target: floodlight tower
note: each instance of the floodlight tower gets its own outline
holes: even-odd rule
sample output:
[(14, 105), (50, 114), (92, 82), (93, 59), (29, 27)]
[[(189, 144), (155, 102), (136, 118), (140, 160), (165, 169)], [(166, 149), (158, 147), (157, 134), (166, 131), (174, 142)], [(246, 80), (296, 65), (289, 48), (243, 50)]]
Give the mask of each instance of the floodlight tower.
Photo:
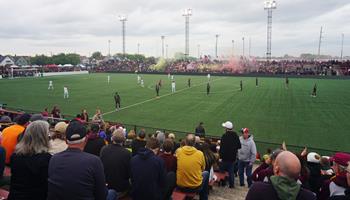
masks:
[(189, 55), (189, 19), (191, 15), (192, 17), (192, 9), (190, 8), (186, 8), (188, 9), (183, 10), (183, 14), (182, 14), (185, 18), (185, 57), (188, 57)]
[(127, 17), (124, 15), (119, 15), (118, 17), (120, 22), (121, 20), (122, 24), (122, 37), (123, 55), (125, 55), (125, 24), (127, 20)]
[(162, 44), (162, 56), (164, 59), (164, 42), (165, 36), (161, 36)]
[(343, 53), (344, 39), (344, 33), (342, 33), (342, 37), (341, 48), (341, 52), (340, 59), (342, 62), (343, 58)]
[(217, 55), (218, 47), (218, 40), (219, 34), (217, 34), (215, 35), (216, 39), (215, 52), (215, 57), (218, 58), (218, 53)]
[(272, 32), (272, 13), (273, 9), (276, 9), (276, 1), (274, 0), (266, 0), (264, 3), (264, 9), (267, 10), (268, 14), (267, 19), (267, 45), (266, 58), (268, 62), (271, 58), (271, 50)]

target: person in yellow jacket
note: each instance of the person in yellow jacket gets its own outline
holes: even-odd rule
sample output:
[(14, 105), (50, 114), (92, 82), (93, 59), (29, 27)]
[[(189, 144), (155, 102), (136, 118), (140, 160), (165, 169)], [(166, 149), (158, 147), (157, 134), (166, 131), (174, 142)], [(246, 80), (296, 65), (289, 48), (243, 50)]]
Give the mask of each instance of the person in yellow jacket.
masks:
[(191, 134), (188, 134), (185, 139), (185, 146), (181, 147), (176, 151), (177, 163), (177, 170), (176, 175), (177, 181), (177, 185), (179, 189), (185, 192), (195, 192), (200, 194), (200, 200), (208, 200), (208, 188), (209, 172), (205, 171), (205, 159), (203, 153), (194, 147), (195, 141), (195, 135)]

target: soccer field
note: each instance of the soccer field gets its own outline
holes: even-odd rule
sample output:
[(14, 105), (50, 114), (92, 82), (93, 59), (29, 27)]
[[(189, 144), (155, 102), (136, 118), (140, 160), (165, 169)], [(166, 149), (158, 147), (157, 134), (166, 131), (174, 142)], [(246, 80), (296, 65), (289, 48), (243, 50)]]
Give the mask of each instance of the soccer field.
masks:
[[(28, 78), (8, 80), (0, 80), (0, 102), (12, 107), (41, 111), (47, 106), (50, 110), (53, 105), (59, 105), (63, 114), (76, 115), (85, 107), (88, 111), (91, 118), (98, 107), (104, 114), (104, 119), (129, 124), (192, 132), (199, 122), (203, 121), (207, 134), (220, 136), (224, 132), (221, 123), (228, 120), (233, 121), (236, 131), (243, 127), (248, 127), (254, 135), (255, 140), (280, 143), (284, 140), (288, 144), (335, 150), (350, 151), (348, 136), (350, 128), (350, 80), (289, 78), (289, 90), (285, 86), (285, 78), (259, 78), (259, 86), (255, 87), (255, 78), (249, 77), (237, 77), (211, 76), (211, 94), (206, 94), (207, 76), (185, 76), (175, 75), (177, 93), (171, 94), (170, 81), (166, 75), (142, 75), (145, 82), (144, 89), (137, 84), (136, 74), (110, 74), (111, 82), (107, 85), (107, 74), (91, 74), (86, 75), (63, 76), (39, 78)], [(115, 112), (113, 95), (116, 91), (120, 94), (122, 108), (119, 112)], [(160, 98), (155, 98), (155, 85), (161, 78), (164, 83), (160, 91)], [(68, 86), (70, 99), (63, 99), (63, 86)], [(311, 90), (317, 82), (317, 98), (310, 97)], [(48, 90), (49, 79), (53, 81), (54, 90)], [(192, 87), (188, 89), (187, 82), (188, 78), (191, 78)], [(240, 92), (239, 80), (243, 80), (243, 91)]]

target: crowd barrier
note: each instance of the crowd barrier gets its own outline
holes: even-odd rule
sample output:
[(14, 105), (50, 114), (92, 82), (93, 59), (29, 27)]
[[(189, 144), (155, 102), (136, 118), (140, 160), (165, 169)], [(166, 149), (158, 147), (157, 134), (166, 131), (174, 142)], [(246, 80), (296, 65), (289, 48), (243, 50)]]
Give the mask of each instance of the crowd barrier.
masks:
[(72, 75), (85, 74), (89, 74), (89, 72), (87, 71), (71, 71), (67, 72), (47, 72), (43, 73), (43, 75), (44, 77), (51, 76), (68, 75)]
[[(184, 138), (187, 134), (192, 133), (194, 134), (194, 132), (188, 132), (176, 130), (164, 129), (166, 128), (153, 127), (131, 124), (120, 123), (126, 128), (127, 132), (133, 129), (137, 134), (141, 129), (145, 129), (146, 134), (153, 134), (157, 131), (161, 131), (167, 134), (172, 133), (176, 135), (176, 142)], [(273, 149), (281, 148), (283, 140), (279, 143), (259, 140), (254, 139), (255, 143), (256, 143), (257, 149), (260, 154), (265, 154), (268, 149), (275, 150)], [(308, 152), (315, 152), (323, 156), (329, 156), (333, 155), (337, 151), (328, 149), (307, 146)], [(20, 114), (24, 112), (32, 114), (41, 112), (30, 110), (26, 110), (10, 107), (6, 107), (8, 108), (4, 111), (8, 111), (14, 114)], [(288, 144), (288, 140), (286, 143), (287, 149), (293, 152), (302, 152), (305, 146), (296, 145), (292, 144)], [(217, 136), (217, 135), (206, 134), (206, 138), (210, 138), (214, 142), (221, 139), (221, 135)], [(68, 121), (76, 117), (69, 115), (63, 115), (62, 121)], [(105, 121), (111, 124), (116, 124), (119, 122)]]

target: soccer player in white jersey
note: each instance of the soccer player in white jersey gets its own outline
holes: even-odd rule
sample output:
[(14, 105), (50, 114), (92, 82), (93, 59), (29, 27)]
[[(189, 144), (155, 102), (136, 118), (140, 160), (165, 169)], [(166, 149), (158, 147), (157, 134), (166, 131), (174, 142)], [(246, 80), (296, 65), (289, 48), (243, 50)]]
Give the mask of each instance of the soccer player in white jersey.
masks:
[(140, 80), (141, 84), (141, 87), (144, 87), (144, 81), (141, 77), (141, 82)]
[(50, 80), (49, 83), (48, 90), (52, 89), (53, 90), (54, 89), (52, 80)]
[(140, 75), (137, 75), (137, 83), (140, 84), (141, 83), (141, 79)]
[(174, 75), (171, 75), (171, 80), (174, 80)]
[(108, 85), (110, 82), (110, 74), (109, 76), (108, 74), (107, 79)]
[(176, 84), (174, 80), (173, 80), (171, 84), (171, 89), (172, 93), (175, 93), (176, 89)]
[(210, 81), (210, 74), (207, 75), (208, 81)]
[(68, 86), (67, 88), (67, 86), (64, 86), (64, 99), (69, 98)]

